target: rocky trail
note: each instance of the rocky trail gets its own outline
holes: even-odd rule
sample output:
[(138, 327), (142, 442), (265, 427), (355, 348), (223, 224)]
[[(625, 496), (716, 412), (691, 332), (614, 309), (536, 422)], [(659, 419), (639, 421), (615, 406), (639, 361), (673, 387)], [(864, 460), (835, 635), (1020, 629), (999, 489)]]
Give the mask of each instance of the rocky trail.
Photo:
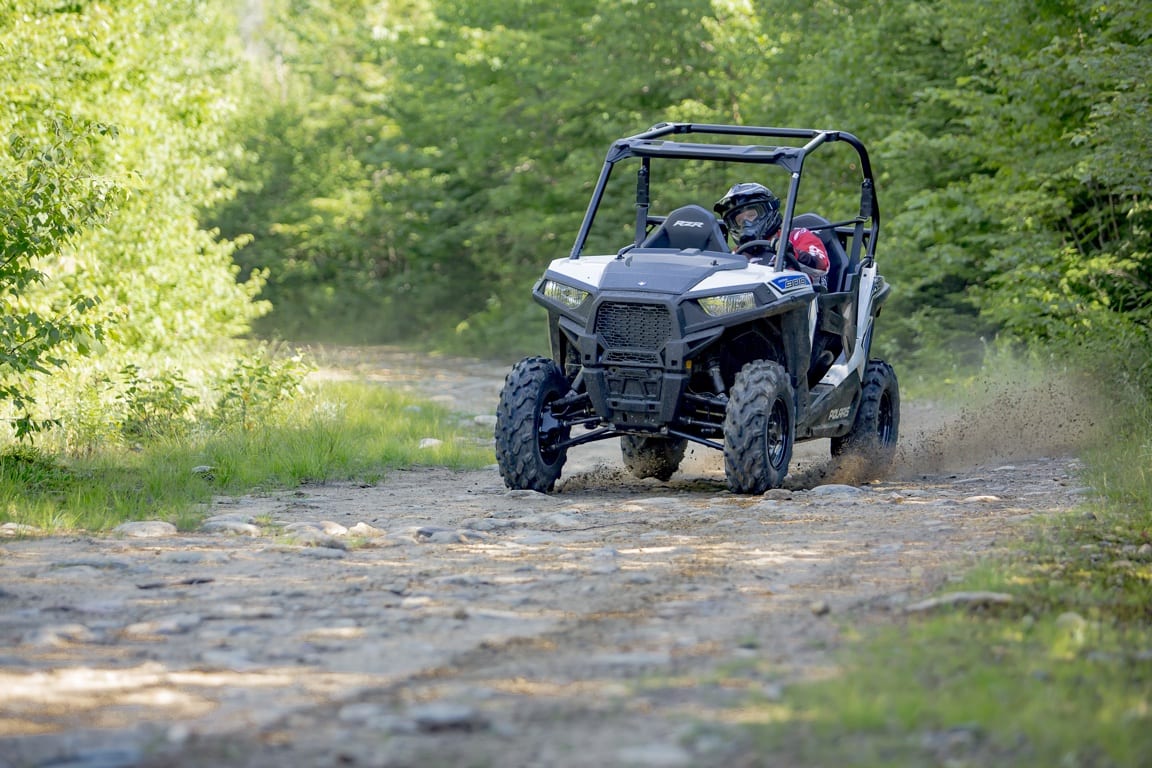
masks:
[[(185, 535), (141, 525), (115, 535), (21, 536), (0, 540), (0, 766), (625, 766), (754, 765), (763, 759), (740, 726), (756, 716), (748, 700), (786, 701), (791, 685), (835, 674), (835, 651), (846, 628), (895, 616), (1001, 545), (1029, 518), (1071, 508), (1082, 498), (1076, 465), (1037, 426), (1002, 418), (961, 425), (925, 408), (904, 413), (904, 460), (893, 479), (860, 486), (830, 470), (826, 440), (800, 446), (787, 487), (752, 498), (726, 492), (719, 456), (695, 448), (670, 483), (633, 479), (622, 471), (615, 441), (573, 450), (556, 494), (507, 491), (494, 467), (464, 473), (431, 468), (391, 472), (377, 485), (331, 484), (216, 502), (204, 529)], [(332, 361), (331, 375), (357, 375), (419, 392), (484, 423), (493, 411), (505, 369), (473, 361), (434, 360), (378, 349), (371, 357)]]

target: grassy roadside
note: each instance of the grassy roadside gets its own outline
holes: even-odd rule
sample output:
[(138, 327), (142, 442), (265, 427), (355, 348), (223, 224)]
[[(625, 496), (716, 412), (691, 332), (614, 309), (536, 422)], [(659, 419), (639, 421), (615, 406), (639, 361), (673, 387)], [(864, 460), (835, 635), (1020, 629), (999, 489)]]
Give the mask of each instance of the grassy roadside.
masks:
[(186, 432), (178, 435), (156, 434), (131, 445), (110, 444), (81, 457), (61, 458), (56, 454), (15, 445), (0, 453), (0, 523), (14, 523), (52, 531), (107, 530), (125, 521), (149, 519), (167, 520), (186, 530), (195, 526), (203, 516), (211, 497), (295, 486), (303, 483), (354, 479), (380, 482), (389, 468), (418, 465), (476, 468), (493, 462), (489, 432), (439, 407), (376, 385), (345, 382), (318, 384), (274, 420), (224, 429)]
[(841, 676), (789, 690), (784, 702), (758, 702), (765, 724), (751, 727), (763, 765), (868, 766), (1059, 766), (1144, 766), (1152, 764), (1152, 438), (1152, 418), (1145, 412), (1130, 433), (1086, 454), (1086, 479), (1098, 493), (1077, 510), (1037, 522), (1008, 558), (988, 563), (968, 575), (956, 590), (985, 590), (1010, 594), (1015, 602), (995, 609), (951, 608), (924, 615), (898, 615), (880, 626), (847, 630)]

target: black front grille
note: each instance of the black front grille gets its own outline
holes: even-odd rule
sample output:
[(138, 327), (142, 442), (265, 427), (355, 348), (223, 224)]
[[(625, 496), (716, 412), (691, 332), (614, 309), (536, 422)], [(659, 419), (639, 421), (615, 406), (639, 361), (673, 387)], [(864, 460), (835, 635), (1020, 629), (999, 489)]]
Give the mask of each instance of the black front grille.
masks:
[(651, 352), (631, 350), (609, 350), (604, 352), (600, 362), (608, 364), (654, 365), (659, 367), (662, 363), (662, 358), (658, 352)]
[(605, 347), (659, 350), (663, 348), (671, 334), (672, 324), (668, 309), (663, 305), (623, 303), (605, 303), (600, 306), (596, 317), (595, 330), (603, 340)]

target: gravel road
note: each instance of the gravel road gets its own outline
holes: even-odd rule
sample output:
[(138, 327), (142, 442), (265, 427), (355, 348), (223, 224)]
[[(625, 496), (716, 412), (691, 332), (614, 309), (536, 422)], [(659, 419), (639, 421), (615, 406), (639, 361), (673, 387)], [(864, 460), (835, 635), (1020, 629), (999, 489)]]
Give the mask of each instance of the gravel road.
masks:
[[(1082, 498), (1076, 463), (1035, 424), (1002, 418), (952, 420), (927, 408), (906, 409), (903, 459), (892, 480), (859, 486), (829, 470), (826, 440), (800, 447), (788, 487), (750, 498), (727, 493), (718, 455), (695, 448), (671, 483), (633, 480), (621, 470), (615, 442), (575, 449), (556, 494), (505, 490), (495, 467), (465, 472), (430, 469), (391, 472), (379, 485), (331, 484), (216, 502), (204, 530), (186, 535), (142, 525), (117, 535), (19, 536), (0, 541), (0, 766), (626, 766), (754, 765), (764, 760), (738, 725), (748, 720), (750, 697), (786, 702), (791, 686), (836, 673), (834, 653), (846, 629), (896, 616), (905, 606), (945, 586), (966, 564), (996, 551), (1029, 519), (1068, 509)], [(355, 375), (415, 390), (483, 423), (492, 416), (505, 368), (475, 361), (437, 359), (377, 349), (351, 358), (330, 353), (325, 375)]]

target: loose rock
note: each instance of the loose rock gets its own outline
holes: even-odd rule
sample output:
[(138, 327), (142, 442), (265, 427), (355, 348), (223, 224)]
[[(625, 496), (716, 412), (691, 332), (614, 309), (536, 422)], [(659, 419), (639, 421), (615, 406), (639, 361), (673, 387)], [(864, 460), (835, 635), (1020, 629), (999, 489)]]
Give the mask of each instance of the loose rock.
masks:
[(819, 485), (808, 492), (809, 496), (827, 497), (828, 496), (858, 496), (866, 493), (862, 489), (853, 486), (838, 484)]
[(906, 606), (904, 610), (910, 613), (930, 611), (938, 608), (962, 605), (971, 606), (1007, 605), (1015, 602), (1015, 598), (1011, 594), (983, 591), (973, 592), (956, 592), (932, 598)]
[(41, 627), (29, 634), (25, 639), (26, 644), (35, 646), (58, 647), (73, 643), (90, 643), (97, 640), (96, 634), (88, 627), (82, 624), (69, 624)]
[(155, 620), (135, 623), (124, 629), (124, 635), (131, 637), (144, 637), (158, 635), (170, 635), (183, 634), (200, 625), (203, 621), (202, 617), (196, 614), (177, 614)]
[(228, 520), (206, 521), (200, 528), (201, 532), (210, 533), (226, 534), (258, 537), (261, 533), (259, 527), (250, 523), (239, 522)]
[(114, 533), (136, 538), (155, 538), (174, 535), (178, 532), (176, 526), (166, 521), (138, 521), (124, 523), (113, 529)]
[(0, 525), (0, 536), (9, 536), (32, 535), (40, 532), (42, 530), (35, 526), (10, 522)]
[(363, 522), (359, 522), (347, 530), (349, 535), (372, 539), (382, 538), (387, 536), (387, 532)]

